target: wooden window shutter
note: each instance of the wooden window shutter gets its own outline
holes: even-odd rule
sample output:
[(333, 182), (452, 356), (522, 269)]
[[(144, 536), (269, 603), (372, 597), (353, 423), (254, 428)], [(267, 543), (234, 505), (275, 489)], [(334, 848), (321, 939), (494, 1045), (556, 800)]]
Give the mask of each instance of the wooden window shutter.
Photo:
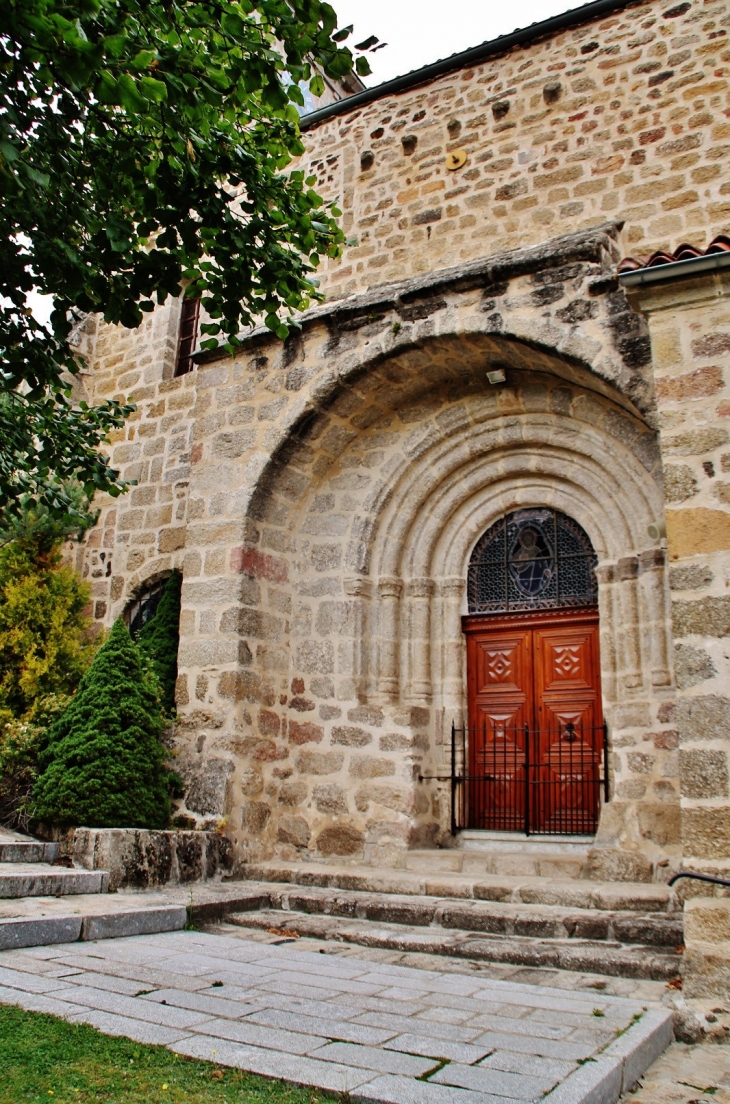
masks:
[(192, 358), (197, 345), (200, 310), (200, 299), (185, 298), (182, 303), (177, 356), (175, 372), (175, 376), (186, 374), (192, 370), (195, 365)]

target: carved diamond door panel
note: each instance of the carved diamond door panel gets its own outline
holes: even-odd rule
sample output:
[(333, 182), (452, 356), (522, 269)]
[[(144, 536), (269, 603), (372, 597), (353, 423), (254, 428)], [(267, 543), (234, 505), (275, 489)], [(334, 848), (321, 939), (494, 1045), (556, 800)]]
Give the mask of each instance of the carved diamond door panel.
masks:
[(600, 713), (598, 654), (598, 617), (592, 619), (593, 623), (568, 624), (534, 629), (536, 727), (543, 732), (570, 723), (576, 726), (582, 723), (588, 728), (601, 723), (595, 715), (597, 706)]

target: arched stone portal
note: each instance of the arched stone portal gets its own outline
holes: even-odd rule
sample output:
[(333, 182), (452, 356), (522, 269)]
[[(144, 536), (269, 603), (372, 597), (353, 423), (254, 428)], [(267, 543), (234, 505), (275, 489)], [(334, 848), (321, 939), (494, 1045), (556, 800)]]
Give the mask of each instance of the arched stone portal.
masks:
[[(449, 841), (448, 785), (424, 777), (444, 775), (450, 727), (465, 711), (464, 643), (461, 626), (469, 552), (485, 527), (512, 510), (541, 504), (564, 512), (584, 528), (598, 556), (603, 702), (612, 735), (612, 801), (603, 809), (598, 833), (604, 876), (648, 878), (678, 839), (678, 799), (673, 746), (664, 551), (647, 530), (664, 517), (648, 344), (641, 317), (631, 312), (613, 274), (617, 227), (610, 225), (313, 309), (302, 321), (302, 333), (283, 345), (267, 333), (252, 334), (239, 355), (198, 369), (189, 424), (190, 482), (178, 506), (188, 520), (160, 534), (159, 556), (144, 571), (184, 567), (178, 692), (177, 765), (187, 784), (183, 808), (205, 824), (221, 816), (242, 860), (270, 855), (402, 862), (404, 847)], [(486, 373), (498, 367), (506, 381), (492, 387)]]
[(491, 388), (476, 357), (462, 354), (457, 340), (386, 362), (340, 394), (294, 438), (290, 438), (263, 475), (249, 512), (254, 538), (275, 551), (279, 577), (260, 597), (260, 612), (244, 611), (243, 625), (261, 632), (246, 675), (251, 692), (242, 710), (254, 733), (246, 784), (254, 800), (243, 804), (242, 823), (252, 857), (265, 854), (371, 857), (396, 864), (403, 847), (440, 842), (449, 829), (448, 785), (420, 779), (446, 772), (450, 725), (465, 715), (466, 675), (462, 632), (467, 564), (475, 540), (495, 519), (522, 506), (548, 505), (573, 517), (588, 533), (598, 556), (603, 694), (612, 737), (612, 804), (605, 809), (598, 837), (636, 853), (653, 853), (637, 808), (671, 769), (668, 755), (654, 755), (648, 771), (640, 750), (670, 680), (664, 571), (661, 549), (650, 545), (646, 527), (663, 512), (654, 433), (616, 402), (546, 371), (550, 358), (534, 356), (541, 371), (525, 370), (526, 351), (501, 342), (504, 363), (517, 362), (504, 387)]

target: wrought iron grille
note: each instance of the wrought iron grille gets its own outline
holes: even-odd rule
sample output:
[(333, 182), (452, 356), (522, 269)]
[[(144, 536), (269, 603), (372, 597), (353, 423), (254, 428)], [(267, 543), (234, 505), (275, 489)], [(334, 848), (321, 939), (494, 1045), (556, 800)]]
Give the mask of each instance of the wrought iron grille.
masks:
[(136, 640), (142, 628), (155, 614), (167, 582), (167, 577), (142, 591), (125, 612), (124, 619), (129, 629), (131, 636)]
[(475, 546), (468, 569), (468, 604), (470, 613), (513, 612), (546, 608), (589, 606), (597, 604), (596, 556), (588, 536), (578, 524), (566, 515), (549, 508), (531, 508), (511, 513), (491, 526)]
[(485, 733), (452, 726), (451, 764), (451, 834), (466, 828), (550, 835), (594, 835), (597, 829), (601, 800), (609, 801), (608, 729), (605, 723), (597, 729), (567, 722), (548, 732), (524, 727), (505, 727), (487, 741)]

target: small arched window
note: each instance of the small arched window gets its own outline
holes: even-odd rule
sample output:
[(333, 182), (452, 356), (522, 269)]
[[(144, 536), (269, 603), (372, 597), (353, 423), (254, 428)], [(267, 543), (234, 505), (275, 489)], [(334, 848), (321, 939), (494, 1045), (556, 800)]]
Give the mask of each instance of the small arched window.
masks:
[(143, 589), (125, 611), (124, 618), (132, 638), (136, 641), (142, 628), (149, 622), (156, 612), (166, 585), (168, 581), (168, 576)]
[(481, 537), (473, 551), (468, 570), (468, 604), (470, 613), (515, 612), (547, 608), (590, 606), (597, 605), (596, 555), (585, 531), (571, 518), (550, 508), (530, 508), (516, 511), (499, 520)]

